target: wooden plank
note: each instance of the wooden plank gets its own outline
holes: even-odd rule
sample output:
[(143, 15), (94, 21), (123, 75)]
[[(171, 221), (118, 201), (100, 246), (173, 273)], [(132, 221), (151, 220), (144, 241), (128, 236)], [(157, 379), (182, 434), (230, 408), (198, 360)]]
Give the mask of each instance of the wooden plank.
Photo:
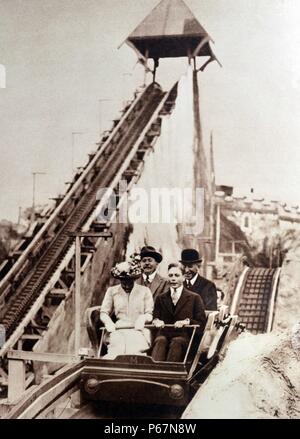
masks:
[(74, 344), (75, 354), (77, 356), (80, 348), (80, 334), (81, 330), (80, 323), (81, 315), (80, 310), (81, 288), (81, 246), (80, 237), (76, 235), (75, 248), (75, 257), (76, 261), (75, 264), (76, 268), (75, 287), (75, 340)]
[(68, 289), (58, 288), (54, 288), (48, 293), (47, 298), (65, 298), (68, 293)]
[(78, 364), (64, 368), (50, 380), (42, 384), (28, 393), (26, 400), (22, 400), (11, 412), (8, 417), (10, 419), (33, 419), (40, 415), (43, 411), (47, 407), (71, 389), (71, 387), (76, 386), (82, 371), (83, 363), (78, 363)]
[(8, 402), (12, 403), (20, 398), (24, 392), (26, 387), (25, 384), (26, 377), (25, 374), (25, 365), (24, 361), (13, 359), (15, 360), (10, 359), (8, 366), (9, 371), (8, 376)]
[(45, 353), (32, 352), (28, 351), (13, 350), (9, 350), (7, 355), (9, 359), (15, 360), (38, 361), (44, 362), (61, 363), (73, 363), (78, 361), (78, 357), (73, 356), (65, 354)]
[[(110, 238), (113, 236), (111, 232), (96, 232), (89, 231), (85, 232), (70, 232), (69, 235), (71, 237), (79, 237), (96, 238)], [(105, 226), (105, 228), (107, 227), (109, 226)]]
[(33, 383), (35, 379), (35, 377), (34, 373), (29, 373), (29, 374), (26, 379), (25, 384), (25, 386), (26, 390), (29, 386), (29, 385)]
[(24, 334), (21, 336), (21, 340), (38, 340), (42, 338), (42, 336), (37, 334)]
[(8, 378), (8, 377), (7, 373), (3, 370), (4, 369), (0, 367), (0, 376), (4, 378), (6, 381)]
[[(70, 399), (70, 403), (71, 405), (71, 400), (70, 398), (73, 394), (75, 392), (79, 389), (78, 385), (74, 385), (71, 389), (64, 393), (45, 409), (41, 414), (36, 417), (36, 419), (43, 419), (48, 416), (51, 412), (54, 412), (58, 405), (61, 404), (67, 400)], [(58, 419), (61, 417), (55, 413), (54, 419)], [(63, 409), (60, 409), (61, 414), (63, 413)]]

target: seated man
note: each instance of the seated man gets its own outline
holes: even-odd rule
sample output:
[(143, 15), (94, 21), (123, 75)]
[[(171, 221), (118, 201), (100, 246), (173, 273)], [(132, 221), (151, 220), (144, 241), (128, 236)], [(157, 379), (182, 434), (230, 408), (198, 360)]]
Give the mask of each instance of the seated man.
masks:
[(200, 326), (200, 331), (203, 332), (206, 323), (206, 319), (204, 307), (201, 297), (197, 294), (190, 292), (183, 286), (184, 276), (182, 267), (176, 263), (171, 263), (168, 268), (168, 274), (170, 285), (169, 291), (163, 294), (158, 296), (155, 302), (153, 317), (154, 317), (153, 324), (156, 328), (163, 328), (165, 324), (174, 324), (175, 328), (170, 328), (160, 329), (154, 341), (152, 353), (152, 358), (156, 361), (162, 361), (179, 362), (183, 361), (185, 353), (189, 343), (190, 336), (188, 330), (183, 327), (192, 324)]
[(153, 295), (154, 301), (158, 295), (162, 294), (167, 291), (169, 287), (168, 280), (163, 278), (158, 272), (158, 266), (163, 259), (161, 254), (155, 250), (155, 248), (151, 246), (146, 246), (141, 249), (140, 255), (141, 259), (142, 276), (135, 283), (146, 286), (150, 289)]
[(184, 272), (185, 278), (184, 286), (189, 290), (199, 295), (204, 303), (205, 310), (209, 311), (213, 311), (217, 310), (217, 293), (215, 284), (204, 277), (200, 276), (200, 269), (202, 261), (202, 257), (200, 256), (198, 251), (194, 249), (184, 249), (181, 254), (181, 259), (180, 261), (184, 268)]

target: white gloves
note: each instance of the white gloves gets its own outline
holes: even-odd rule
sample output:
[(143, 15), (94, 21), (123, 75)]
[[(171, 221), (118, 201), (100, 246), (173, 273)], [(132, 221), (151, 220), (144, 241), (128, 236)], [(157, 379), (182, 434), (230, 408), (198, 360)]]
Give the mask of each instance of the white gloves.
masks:
[(115, 331), (116, 330), (116, 326), (115, 325), (109, 316), (105, 313), (100, 313), (100, 318), (103, 323), (104, 323), (106, 330), (110, 333)]
[(156, 328), (160, 328), (164, 327), (165, 324), (164, 321), (163, 321), (159, 319), (155, 319), (153, 320), (153, 324)]
[(105, 327), (108, 333), (111, 333), (116, 331), (116, 327), (114, 323), (112, 322), (107, 322), (106, 324), (105, 322)]
[(177, 328), (181, 328), (190, 324), (190, 320), (189, 319), (185, 319), (185, 320), (176, 321), (174, 325), (176, 329)]
[(140, 331), (142, 331), (144, 328), (146, 322), (146, 318), (145, 315), (142, 315), (138, 317), (135, 323), (135, 330)]

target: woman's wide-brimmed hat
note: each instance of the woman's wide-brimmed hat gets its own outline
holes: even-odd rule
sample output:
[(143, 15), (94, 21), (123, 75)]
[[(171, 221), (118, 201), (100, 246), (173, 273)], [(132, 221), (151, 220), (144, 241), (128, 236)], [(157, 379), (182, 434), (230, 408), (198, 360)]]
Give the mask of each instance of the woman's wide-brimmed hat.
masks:
[(119, 263), (114, 266), (111, 270), (111, 274), (114, 278), (122, 280), (136, 279), (140, 277), (142, 273), (141, 267), (136, 263), (134, 264), (126, 261), (126, 262)]
[(182, 251), (181, 256), (181, 260), (178, 262), (182, 262), (180, 263), (184, 264), (198, 263), (202, 262), (202, 257), (200, 256), (198, 251), (194, 249), (186, 249)]
[(151, 246), (146, 246), (141, 249), (140, 254), (141, 258), (146, 257), (150, 257), (154, 258), (156, 262), (160, 263), (161, 262), (163, 258), (161, 254), (155, 250), (155, 248)]

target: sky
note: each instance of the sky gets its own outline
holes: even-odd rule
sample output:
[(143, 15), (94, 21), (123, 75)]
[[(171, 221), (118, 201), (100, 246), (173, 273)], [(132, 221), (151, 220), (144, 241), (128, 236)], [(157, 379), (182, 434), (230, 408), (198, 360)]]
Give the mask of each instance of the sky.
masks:
[[(118, 48), (130, 33), (157, 4), (158, 0), (44, 0), (0, 0), (0, 63), (6, 68), (6, 88), (0, 88), (0, 184), (1, 188), (0, 217), (16, 221), (20, 207), (30, 206), (32, 202), (32, 172), (45, 172), (37, 176), (35, 197), (37, 203), (43, 203), (63, 192), (72, 175), (72, 155), (74, 167), (85, 164), (89, 152), (95, 151), (100, 131), (109, 128), (113, 119), (118, 117), (123, 104), (143, 82), (143, 67), (136, 63), (135, 52), (124, 44)], [(300, 26), (300, 2), (296, 0), (185, 0), (187, 4), (215, 42), (213, 49), (224, 67), (212, 62), (203, 73), (199, 73), (201, 115), (205, 143), (209, 143), (209, 135), (213, 132), (217, 184), (234, 185), (237, 194), (247, 194), (253, 187), (255, 196), (299, 205), (300, 180), (300, 134), (299, 125), (300, 103)], [(156, 80), (167, 89), (185, 72), (187, 60), (182, 59), (161, 61)]]

